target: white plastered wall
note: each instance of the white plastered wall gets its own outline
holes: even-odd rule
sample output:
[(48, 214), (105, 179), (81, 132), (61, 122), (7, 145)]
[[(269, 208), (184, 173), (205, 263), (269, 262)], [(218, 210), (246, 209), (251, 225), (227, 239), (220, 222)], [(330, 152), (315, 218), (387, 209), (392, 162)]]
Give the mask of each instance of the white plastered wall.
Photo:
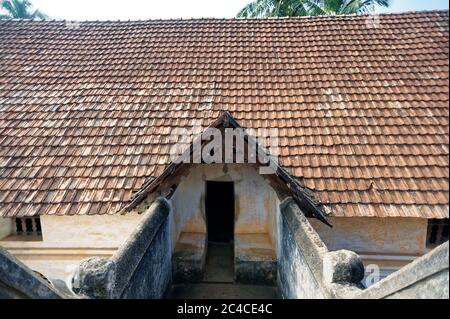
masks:
[(316, 220), (310, 219), (311, 223), (323, 241), (330, 250), (346, 249), (355, 251), (361, 256), (366, 267), (366, 279), (363, 281), (368, 285), (372, 284), (409, 263), (426, 252), (427, 219), (419, 218), (404, 218), (400, 217), (396, 218), (392, 217), (387, 218), (365, 217), (342, 217), (340, 218), (333, 218), (333, 228), (330, 228)]
[[(131, 213), (124, 215), (94, 215), (72, 216), (57, 216), (47, 215), (41, 216), (42, 233), (43, 241), (25, 241), (18, 238), (10, 237), (0, 241), (0, 246), (4, 247), (32, 269), (37, 271), (49, 278), (65, 280), (70, 277), (71, 270), (83, 259), (95, 256), (104, 257), (110, 257), (133, 231), (142, 216), (136, 213)], [(7, 219), (1, 219), (2, 225)]]
[(13, 232), (13, 223), (14, 219), (10, 218), (0, 218), (0, 240), (12, 234)]
[(427, 228), (427, 219), (415, 218), (387, 218), (365, 217), (352, 217), (344, 218), (332, 218), (333, 225), (333, 229), (313, 219), (309, 220), (327, 246), (330, 250), (345, 249), (353, 250), (360, 253), (378, 253), (382, 252), (385, 254), (405, 254), (416, 255), (425, 253), (426, 236)]
[(174, 246), (181, 233), (206, 233), (205, 214), (205, 190), (206, 181), (233, 181), (235, 194), (235, 236), (239, 235), (262, 234), (266, 235), (270, 245), (274, 248), (277, 227), (274, 227), (279, 200), (276, 193), (266, 180), (259, 173), (256, 166), (249, 164), (191, 164), (183, 175), (171, 200), (173, 207), (172, 234)]

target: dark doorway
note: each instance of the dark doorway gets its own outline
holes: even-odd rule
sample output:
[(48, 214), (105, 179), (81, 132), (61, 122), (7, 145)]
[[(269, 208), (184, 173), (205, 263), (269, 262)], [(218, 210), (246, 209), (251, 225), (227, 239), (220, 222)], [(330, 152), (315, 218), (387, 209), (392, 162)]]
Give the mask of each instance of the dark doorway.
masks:
[(203, 282), (214, 282), (229, 283), (234, 281), (234, 186), (233, 182), (216, 182), (208, 181), (206, 184), (206, 196), (205, 203), (208, 239), (208, 244), (205, 268), (205, 272), (203, 278)]
[(206, 201), (205, 206), (206, 210), (207, 228), (208, 240), (211, 242), (216, 242), (225, 243), (232, 242), (234, 238), (234, 186), (233, 182), (220, 182), (206, 181)]

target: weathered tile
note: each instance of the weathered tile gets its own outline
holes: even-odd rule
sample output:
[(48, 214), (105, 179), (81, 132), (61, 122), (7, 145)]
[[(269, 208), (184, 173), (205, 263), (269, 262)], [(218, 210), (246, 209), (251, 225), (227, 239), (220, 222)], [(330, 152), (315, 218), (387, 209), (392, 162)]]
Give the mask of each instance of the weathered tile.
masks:
[(352, 16), (276, 19), (217, 19), (123, 22), (81, 22), (79, 28), (68, 28), (64, 21), (0, 21), (0, 214), (4, 216), (27, 216), (37, 214), (111, 214), (117, 212), (148, 177), (160, 175), (169, 161), (170, 146), (169, 134), (200, 120), (205, 127), (225, 111), (229, 111), (243, 127), (254, 129), (272, 127), (279, 128), (280, 163), (315, 191), (318, 198), (330, 207), (334, 216), (371, 216), (448, 217), (449, 112), (448, 11), (381, 15), (379, 27), (369, 29), (365, 16)]

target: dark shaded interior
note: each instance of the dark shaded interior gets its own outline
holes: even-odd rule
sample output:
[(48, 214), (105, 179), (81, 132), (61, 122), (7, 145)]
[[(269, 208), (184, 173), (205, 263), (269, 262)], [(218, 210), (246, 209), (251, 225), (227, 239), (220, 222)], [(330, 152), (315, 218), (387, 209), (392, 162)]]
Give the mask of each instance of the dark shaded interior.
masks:
[(206, 184), (206, 206), (205, 204), (206, 212), (207, 226), (208, 240), (211, 242), (218, 242), (223, 243), (232, 242), (234, 238), (234, 186), (233, 182), (218, 182), (208, 181)]

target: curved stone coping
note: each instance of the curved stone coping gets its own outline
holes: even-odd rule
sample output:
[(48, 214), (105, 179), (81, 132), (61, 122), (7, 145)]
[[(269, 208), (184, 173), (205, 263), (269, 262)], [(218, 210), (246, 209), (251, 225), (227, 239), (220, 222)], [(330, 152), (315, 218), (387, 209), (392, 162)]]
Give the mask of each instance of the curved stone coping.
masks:
[(4, 249), (0, 247), (0, 298), (20, 298), (43, 299), (60, 299), (65, 297), (44, 280), (38, 276), (29, 268)]
[(105, 259), (96, 257), (84, 260), (79, 264), (76, 281), (78, 282), (77, 293), (92, 298), (106, 298), (110, 299), (127, 298), (149, 298), (160, 297), (165, 292), (156, 290), (163, 290), (164, 287), (152, 289), (158, 284), (147, 281), (154, 277), (161, 277), (158, 272), (168, 272), (167, 285), (170, 281), (170, 257), (165, 265), (165, 260), (164, 256), (170, 253), (170, 242), (168, 226), (168, 217), (172, 207), (165, 198), (159, 197), (152, 204), (144, 214), (144, 216), (129, 237), (109, 259)]
[(171, 208), (169, 202), (164, 198), (161, 197), (156, 199), (149, 209), (144, 217), (130, 236), (118, 250), (110, 259), (115, 265), (115, 273), (116, 279), (112, 297), (119, 297), (129, 282), (144, 255), (152, 244), (153, 240), (161, 226), (168, 217)]
[(434, 298), (449, 299), (449, 245), (448, 241), (433, 250), (397, 271), (365, 290), (360, 294), (355, 298), (373, 299), (392, 298)]
[(360, 292), (361, 286), (360, 282), (364, 275), (364, 267), (361, 259), (356, 253), (345, 250), (334, 251), (330, 252), (297, 204), (292, 198), (286, 198), (280, 205), (280, 211), (281, 215), (279, 240), (280, 244), (278, 266), (278, 284), (284, 298), (350, 298), (355, 294)]

